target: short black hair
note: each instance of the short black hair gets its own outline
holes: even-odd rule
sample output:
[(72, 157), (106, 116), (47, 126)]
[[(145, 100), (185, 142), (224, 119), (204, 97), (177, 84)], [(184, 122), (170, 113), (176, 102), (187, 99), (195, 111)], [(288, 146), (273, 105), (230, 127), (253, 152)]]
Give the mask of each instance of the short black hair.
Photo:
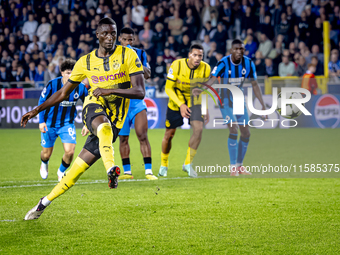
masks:
[(190, 47), (189, 52), (192, 52), (193, 49), (197, 49), (205, 51), (204, 50), (204, 49), (202, 45), (200, 44), (192, 44)]
[(120, 31), (120, 35), (123, 34), (130, 34), (135, 35), (135, 33), (133, 29), (129, 27), (123, 27)]
[(97, 29), (101, 27), (103, 25), (115, 25), (116, 27), (116, 23), (112, 18), (106, 17), (104, 18), (103, 18), (99, 21)]
[(67, 70), (73, 70), (74, 64), (75, 66), (76, 61), (70, 58), (66, 59), (61, 65), (60, 68), (60, 72), (63, 72)]
[(232, 41), (232, 46), (238, 44), (244, 44), (240, 39), (236, 39)]

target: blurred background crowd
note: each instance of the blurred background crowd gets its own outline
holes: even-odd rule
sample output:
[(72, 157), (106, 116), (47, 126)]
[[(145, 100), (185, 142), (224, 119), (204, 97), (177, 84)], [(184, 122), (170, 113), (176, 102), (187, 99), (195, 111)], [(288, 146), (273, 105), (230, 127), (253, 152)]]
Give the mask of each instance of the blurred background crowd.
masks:
[(258, 76), (304, 76), (310, 63), (316, 67), (315, 75), (324, 75), (323, 38), (323, 21), (330, 21), (331, 54), (328, 67), (330, 77), (340, 77), (339, 49), (340, 45), (340, 0), (202, 0), (83, 0), (0, 0), (0, 82), (10, 82), (31, 81), (38, 86), (42, 86), (59, 75), (59, 65), (66, 58), (78, 59), (99, 46), (95, 33), (98, 21), (104, 17), (111, 17), (116, 21), (118, 31), (125, 26), (132, 27), (136, 33), (134, 46), (146, 50), (152, 71), (152, 78), (147, 81), (151, 84), (158, 84), (159, 89), (162, 90), (167, 69), (176, 58), (187, 57), (190, 45), (194, 42), (201, 42), (205, 50), (204, 60), (213, 66), (224, 56), (230, 53), (231, 41), (236, 38), (244, 40), (247, 56), (253, 59), (257, 68)]

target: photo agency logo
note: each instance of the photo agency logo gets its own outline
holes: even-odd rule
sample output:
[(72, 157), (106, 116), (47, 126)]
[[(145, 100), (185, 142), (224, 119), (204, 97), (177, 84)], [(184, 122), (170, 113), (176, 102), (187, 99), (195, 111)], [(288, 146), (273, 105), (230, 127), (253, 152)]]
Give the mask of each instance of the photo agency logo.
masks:
[[(293, 119), (302, 114), (310, 116), (313, 115), (306, 109), (305, 105), (311, 98), (311, 92), (304, 88), (292, 87), (282, 88), (280, 94), (277, 93), (277, 88), (272, 88), (272, 105), (270, 109), (260, 110), (254, 108), (253, 101), (253, 87), (248, 87), (248, 91), (247, 103), (249, 111), (253, 114), (260, 116), (267, 116), (277, 111), (282, 116), (286, 118), (286, 119), (281, 120), (281, 125), (285, 127), (295, 127), (299, 123)], [(220, 103), (221, 108), (230, 106), (223, 105), (222, 100), (216, 90), (217, 89), (224, 89), (229, 90), (233, 99), (232, 106), (232, 111), (233, 115), (245, 115), (245, 97), (242, 90), (236, 86), (224, 84), (217, 84), (210, 86), (203, 84), (216, 95)], [(268, 121), (272, 123), (272, 126), (281, 119), (269, 119), (265, 120), (261, 119), (250, 119), (247, 124), (245, 121), (241, 122), (233, 122), (229, 115), (225, 119), (217, 118), (213, 120), (213, 127), (229, 124), (231, 125), (240, 125), (244, 126), (248, 125), (251, 127), (261, 127), (264, 125), (264, 121)], [(203, 91), (208, 93), (202, 93), (201, 107), (202, 115), (207, 115), (207, 95), (211, 96), (216, 106), (217, 105), (216, 101), (211, 93), (209, 93), (206, 89), (200, 88)]]

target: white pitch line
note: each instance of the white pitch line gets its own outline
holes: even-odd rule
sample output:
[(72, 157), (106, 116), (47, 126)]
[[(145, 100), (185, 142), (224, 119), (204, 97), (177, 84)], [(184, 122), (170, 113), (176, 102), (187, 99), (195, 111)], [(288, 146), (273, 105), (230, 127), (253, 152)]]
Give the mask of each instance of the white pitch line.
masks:
[[(28, 185), (20, 185), (4, 186), (0, 186), (0, 189), (19, 188), (34, 187), (53, 186), (57, 184), (59, 182), (55, 182), (51, 183), (40, 183)], [(80, 181), (75, 184), (79, 184), (82, 185), (89, 184), (98, 184), (107, 183), (107, 180), (95, 180), (93, 181)], [(150, 181), (151, 183), (151, 180), (145, 179), (130, 179), (126, 180), (121, 180), (118, 182), (139, 182)], [(184, 179), (192, 179), (189, 177), (175, 177), (171, 178), (163, 178), (158, 180), (165, 180)], [(157, 183), (156, 181), (155, 184)]]

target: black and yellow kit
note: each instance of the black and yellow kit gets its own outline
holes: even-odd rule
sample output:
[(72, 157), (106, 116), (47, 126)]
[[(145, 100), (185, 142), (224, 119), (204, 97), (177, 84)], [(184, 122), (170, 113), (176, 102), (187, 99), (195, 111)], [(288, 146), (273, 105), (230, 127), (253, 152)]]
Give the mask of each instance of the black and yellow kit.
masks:
[(190, 120), (196, 120), (203, 121), (201, 114), (201, 100), (200, 96), (194, 97), (191, 96), (191, 90), (197, 82), (205, 82), (209, 78), (211, 70), (210, 65), (203, 61), (202, 60), (197, 68), (191, 69), (188, 65), (188, 58), (183, 58), (174, 61), (171, 66), (168, 72), (167, 76), (167, 80), (165, 90), (169, 97), (168, 107), (167, 111), (166, 122), (166, 128), (175, 128), (183, 125), (183, 119), (180, 113), (179, 109), (182, 104), (186, 104), (192, 111), (191, 115)]
[[(90, 85), (89, 95), (85, 99), (83, 107), (83, 121), (92, 134), (93, 134), (91, 123), (94, 118), (100, 115), (104, 115), (110, 120), (114, 134), (114, 140), (117, 138), (119, 130), (121, 129), (124, 123), (129, 107), (130, 99), (114, 95), (100, 96), (98, 99), (93, 96), (93, 92), (96, 88), (111, 89), (127, 89), (131, 88), (130, 77), (134, 75), (143, 74), (143, 67), (135, 51), (129, 48), (117, 45), (113, 53), (107, 57), (98, 57), (98, 52), (95, 50), (79, 59), (75, 65), (69, 80), (71, 83), (80, 82), (87, 77)], [(89, 137), (84, 147), (87, 148), (89, 142), (94, 143), (96, 137)], [(93, 153), (93, 149), (89, 150)]]

